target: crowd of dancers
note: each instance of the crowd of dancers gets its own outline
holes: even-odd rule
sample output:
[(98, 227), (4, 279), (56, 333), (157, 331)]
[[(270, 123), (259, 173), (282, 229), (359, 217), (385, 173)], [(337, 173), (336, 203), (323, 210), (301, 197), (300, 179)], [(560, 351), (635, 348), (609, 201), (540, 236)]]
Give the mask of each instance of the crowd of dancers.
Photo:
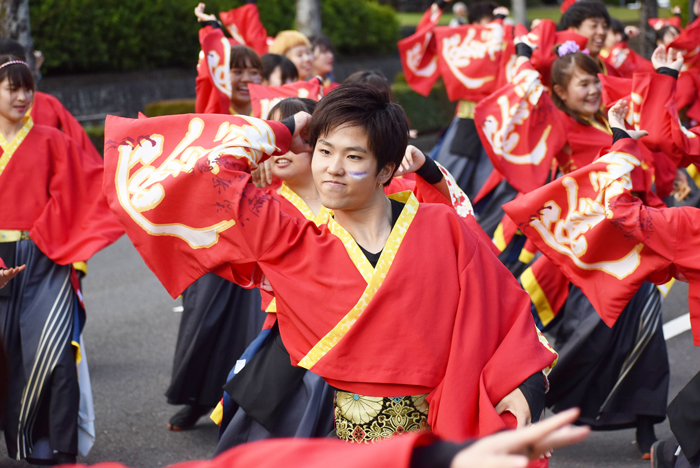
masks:
[[(6, 199), (0, 208), (0, 314), (2, 329), (2, 425), (9, 457), (39, 464), (73, 464), (95, 444), (94, 411), (82, 331), (86, 316), (80, 287), (90, 257), (125, 233), (172, 297), (183, 296), (183, 308), (167, 401), (180, 407), (166, 425), (173, 432), (192, 428), (206, 415), (221, 426), (214, 459), (190, 466), (356, 465), (364, 461), (377, 466), (547, 466), (553, 449), (582, 440), (592, 430), (635, 428), (640, 456), (659, 466), (700, 466), (700, 377), (696, 376), (668, 407), (669, 362), (661, 324), (661, 304), (675, 280), (689, 282), (689, 307), (695, 345), (700, 345), (700, 210), (700, 19), (682, 28), (678, 10), (671, 19), (652, 19), (658, 42), (650, 61), (633, 51), (627, 41), (640, 31), (610, 17), (605, 5), (595, 0), (564, 1), (561, 20), (512, 25), (508, 10), (492, 2), (456, 3), (450, 26), (438, 26), (447, 2), (439, 0), (424, 14), (414, 34), (398, 43), (407, 84), (426, 96), (441, 77), (457, 111), (428, 156), (410, 143), (410, 123), (382, 72), (361, 69), (339, 84), (333, 80), (334, 50), (330, 39), (287, 30), (269, 38), (254, 3), (212, 16), (201, 3), (193, 11), (201, 27), (195, 114), (132, 119), (107, 117), (103, 160), (75, 118), (53, 97), (35, 90), (36, 69), (30, 69), (21, 44), (0, 40), (0, 175)], [(653, 427), (668, 417), (674, 437), (658, 442)], [(546, 407), (559, 414), (542, 421)]]

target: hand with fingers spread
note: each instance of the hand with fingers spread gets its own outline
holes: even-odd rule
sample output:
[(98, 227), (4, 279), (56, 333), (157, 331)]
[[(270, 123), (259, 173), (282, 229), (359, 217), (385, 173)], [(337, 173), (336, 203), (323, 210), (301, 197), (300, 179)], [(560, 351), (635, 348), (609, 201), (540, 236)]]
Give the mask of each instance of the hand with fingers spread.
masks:
[(611, 128), (617, 128), (623, 130), (632, 138), (636, 140), (648, 135), (648, 131), (640, 131), (630, 130), (626, 128), (625, 119), (629, 112), (629, 104), (625, 99), (619, 101), (612, 107), (610, 109), (608, 113), (608, 120)]
[(26, 268), (26, 265), (20, 265), (22, 266), (6, 269), (0, 269), (0, 289), (4, 288), (9, 282), (13, 278)]
[(408, 145), (403, 159), (400, 166), (395, 175), (400, 176), (416, 172), (416, 171), (422, 167), (426, 160), (425, 156), (419, 149), (412, 145)]
[(200, 2), (194, 9), (194, 13), (199, 22), (218, 21), (215, 15), (209, 14), (204, 13), (206, 5)]
[(517, 388), (504, 397), (495, 407), (496, 411), (499, 415), (505, 412), (511, 412), (517, 421), (517, 427), (520, 428), (527, 426), (531, 424), (531, 418), (530, 409), (526, 399), (522, 391), (518, 388)]
[(653, 53), (651, 58), (652, 64), (656, 70), (662, 67), (670, 68), (680, 72), (684, 61), (682, 52), (671, 48), (667, 51), (665, 46), (659, 45)]
[(571, 426), (581, 412), (577, 409), (570, 409), (545, 420), (522, 429), (501, 432), (481, 439), (458, 453), (452, 461), (451, 468), (523, 468), (527, 466), (528, 462), (542, 457), (558, 448), (577, 443), (585, 439), (591, 431), (588, 427), (581, 427)]

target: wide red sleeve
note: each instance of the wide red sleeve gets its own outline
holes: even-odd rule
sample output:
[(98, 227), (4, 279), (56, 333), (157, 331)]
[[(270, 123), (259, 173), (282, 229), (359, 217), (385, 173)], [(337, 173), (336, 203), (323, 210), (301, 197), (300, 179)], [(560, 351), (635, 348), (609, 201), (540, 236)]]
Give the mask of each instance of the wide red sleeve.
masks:
[[(556, 353), (547, 345), (540, 341), (530, 310), (530, 299), (510, 273), (489, 251), (482, 241), (478, 241), (474, 255), (460, 274), (459, 280), (461, 290), (457, 315), (451, 340), (450, 352), (443, 380), (427, 397), (430, 404), (429, 423), (437, 436), (455, 441), (462, 440), (472, 434), (487, 435), (506, 428), (507, 424), (496, 412), (494, 406), (530, 376), (548, 367), (556, 359)], [(477, 338), (483, 343), (479, 350), (482, 356), (473, 356), (473, 348), (466, 354), (464, 344)], [(472, 387), (474, 379), (478, 380), (478, 395), (468, 396), (463, 389)], [(483, 368), (469, 370), (468, 362), (486, 362)]]
[(645, 137), (641, 140), (651, 150), (664, 152), (677, 166), (686, 167), (692, 158), (700, 156), (700, 131), (688, 130), (681, 125), (678, 115), (678, 109), (675, 101), (676, 85), (676, 80), (672, 77), (655, 73), (648, 74), (636, 74), (633, 80), (632, 109), (636, 127), (649, 132), (649, 136)]
[(229, 114), (231, 92), (230, 65), (230, 41), (225, 36), (222, 29), (207, 26), (199, 30), (199, 35), (201, 50), (197, 67), (195, 112), (200, 113), (208, 113)]
[(64, 265), (87, 260), (98, 251), (117, 240), (124, 232), (109, 208), (101, 190), (103, 175), (102, 159), (97, 160), (83, 156), (73, 139), (56, 130), (50, 143), (55, 165), (48, 188), (50, 198), (30, 231), (30, 236), (42, 252), (55, 262)]
[(61, 130), (76, 142), (82, 151), (84, 156), (88, 157), (99, 164), (102, 165), (102, 158), (82, 126), (76, 119), (63, 105), (57, 98), (47, 95), (47, 101), (58, 118)]
[[(236, 468), (240, 467), (271, 468), (283, 467), (292, 468), (356, 468), (360, 466), (373, 466), (389, 468), (409, 468), (414, 448), (430, 444), (435, 438), (428, 433), (412, 433), (395, 437), (377, 444), (350, 444), (344, 441), (329, 439), (285, 439), (267, 440), (238, 446), (223, 453), (212, 460), (191, 461), (178, 463), (168, 468)], [(94, 464), (91, 468), (127, 468), (126, 466), (115, 462)], [(67, 465), (63, 468), (86, 468), (86, 465)]]
[(291, 135), (287, 127), (279, 122), (267, 122), (250, 117), (206, 114), (202, 115), (179, 115), (136, 120), (109, 116), (106, 123), (106, 138), (104, 191), (110, 206), (147, 264), (174, 297), (205, 273), (212, 271), (244, 286), (257, 286), (263, 279), (256, 262), (286, 232), (287, 240), (277, 250), (292, 244), (295, 234), (302, 235), (301, 230), (317, 226), (313, 223), (291, 218), (282, 212), (279, 201), (250, 183), (249, 164), (262, 162), (272, 154), (282, 154), (288, 151)]

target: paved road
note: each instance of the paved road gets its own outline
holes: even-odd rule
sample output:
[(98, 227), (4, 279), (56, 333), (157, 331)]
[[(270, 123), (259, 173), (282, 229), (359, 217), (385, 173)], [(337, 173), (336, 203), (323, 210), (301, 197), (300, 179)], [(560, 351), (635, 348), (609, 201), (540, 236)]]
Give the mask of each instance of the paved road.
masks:
[[(172, 300), (145, 265), (127, 239), (123, 238), (114, 245), (97, 254), (90, 263), (90, 272), (84, 283), (85, 301), (89, 310), (85, 334), (87, 356), (90, 366), (95, 400), (97, 441), (89, 456), (81, 460), (85, 464), (115, 459), (135, 468), (156, 468), (182, 460), (201, 459), (211, 456), (217, 437), (217, 427), (206, 420), (194, 430), (175, 434), (166, 429), (166, 424), (174, 409), (166, 403), (163, 394), (168, 385), (179, 316), (173, 309), (181, 302)], [(558, 451), (552, 461), (551, 467), (646, 467), (649, 463), (641, 461), (634, 445), (634, 430), (593, 434), (589, 440), (577, 446)], [(671, 397), (700, 369), (700, 349), (693, 348), (690, 334), (686, 332), (668, 341), (671, 364)], [(676, 284), (664, 304), (664, 323), (687, 312), (687, 287), (683, 284)], [(0, 444), (0, 467), (27, 466), (7, 459), (4, 444)], [(658, 436), (669, 434), (668, 424), (657, 425)]]

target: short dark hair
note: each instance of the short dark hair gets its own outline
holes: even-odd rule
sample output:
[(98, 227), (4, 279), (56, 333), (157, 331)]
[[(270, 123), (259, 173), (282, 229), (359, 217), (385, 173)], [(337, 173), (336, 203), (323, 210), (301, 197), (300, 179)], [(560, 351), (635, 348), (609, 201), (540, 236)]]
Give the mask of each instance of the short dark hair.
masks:
[(11, 55), (16, 57), (23, 61), (26, 61), (26, 52), (23, 46), (19, 43), (11, 39), (7, 38), (0, 38), (0, 55)]
[[(269, 111), (268, 115), (271, 120), (276, 120), (280, 121), (286, 118), (290, 117), (299, 112), (306, 112), (310, 114), (314, 112), (317, 102), (311, 99), (295, 97), (290, 97), (280, 101)], [(274, 115), (278, 113), (280, 115)]]
[(263, 74), (265, 80), (269, 81), (270, 77), (276, 68), (280, 66), (281, 72), (281, 78), (283, 85), (287, 80), (298, 81), (298, 71), (295, 65), (287, 57), (276, 54), (266, 54), (262, 56)]
[(492, 1), (480, 1), (469, 7), (468, 12), (468, 22), (471, 24), (479, 23), (482, 19), (486, 18), (491, 22), (494, 18), (493, 12), (498, 6), (498, 4)]
[(577, 2), (570, 6), (562, 16), (557, 29), (561, 31), (571, 28), (579, 28), (586, 19), (593, 18), (600, 18), (604, 19), (607, 25), (611, 25), (611, 20), (607, 8), (602, 2), (595, 0), (583, 0)]
[(318, 34), (320, 35), (313, 36), (309, 38), (311, 43), (311, 49), (313, 53), (318, 46), (322, 51), (329, 51), (335, 53), (333, 45), (329, 37), (322, 34)]
[(663, 42), (664, 38), (665, 35), (670, 31), (674, 31), (678, 34), (680, 33), (679, 29), (676, 27), (672, 25), (666, 25), (661, 28), (655, 32), (657, 42)]
[[(342, 85), (328, 93), (318, 104), (312, 116), (309, 126), (309, 139), (314, 148), (319, 138), (346, 124), (362, 127), (367, 133), (369, 149), (377, 158), (377, 174), (388, 164), (394, 164), (396, 171), (402, 162), (408, 143), (409, 126), (407, 117), (400, 105), (393, 103), (386, 93), (368, 84), (351, 83)], [(386, 186), (391, 181), (391, 177), (385, 182)]]
[(250, 47), (239, 45), (235, 45), (231, 47), (230, 64), (230, 68), (246, 68), (250, 66), (258, 69), (261, 75), (263, 74), (263, 65), (260, 56)]
[(611, 18), (609, 25), (612, 32), (617, 33), (622, 35), (622, 41), (626, 41), (630, 39), (629, 38), (625, 31), (625, 25), (621, 21), (616, 18)]
[(381, 71), (377, 70), (365, 70), (363, 71), (358, 71), (349, 76), (344, 82), (344, 84), (351, 83), (365, 83), (371, 85), (388, 94), (390, 100), (393, 100), (393, 95), (389, 81)]
[[(34, 91), (35, 87), (34, 79), (31, 71), (29, 67), (26, 63), (19, 63), (17, 64), (13, 64), (0, 68), (0, 82), (8, 78), (10, 85), (15, 88), (23, 88), (29, 90)], [(13, 55), (0, 55), (0, 66), (11, 61), (20, 61), (24, 62), (24, 59)]]

